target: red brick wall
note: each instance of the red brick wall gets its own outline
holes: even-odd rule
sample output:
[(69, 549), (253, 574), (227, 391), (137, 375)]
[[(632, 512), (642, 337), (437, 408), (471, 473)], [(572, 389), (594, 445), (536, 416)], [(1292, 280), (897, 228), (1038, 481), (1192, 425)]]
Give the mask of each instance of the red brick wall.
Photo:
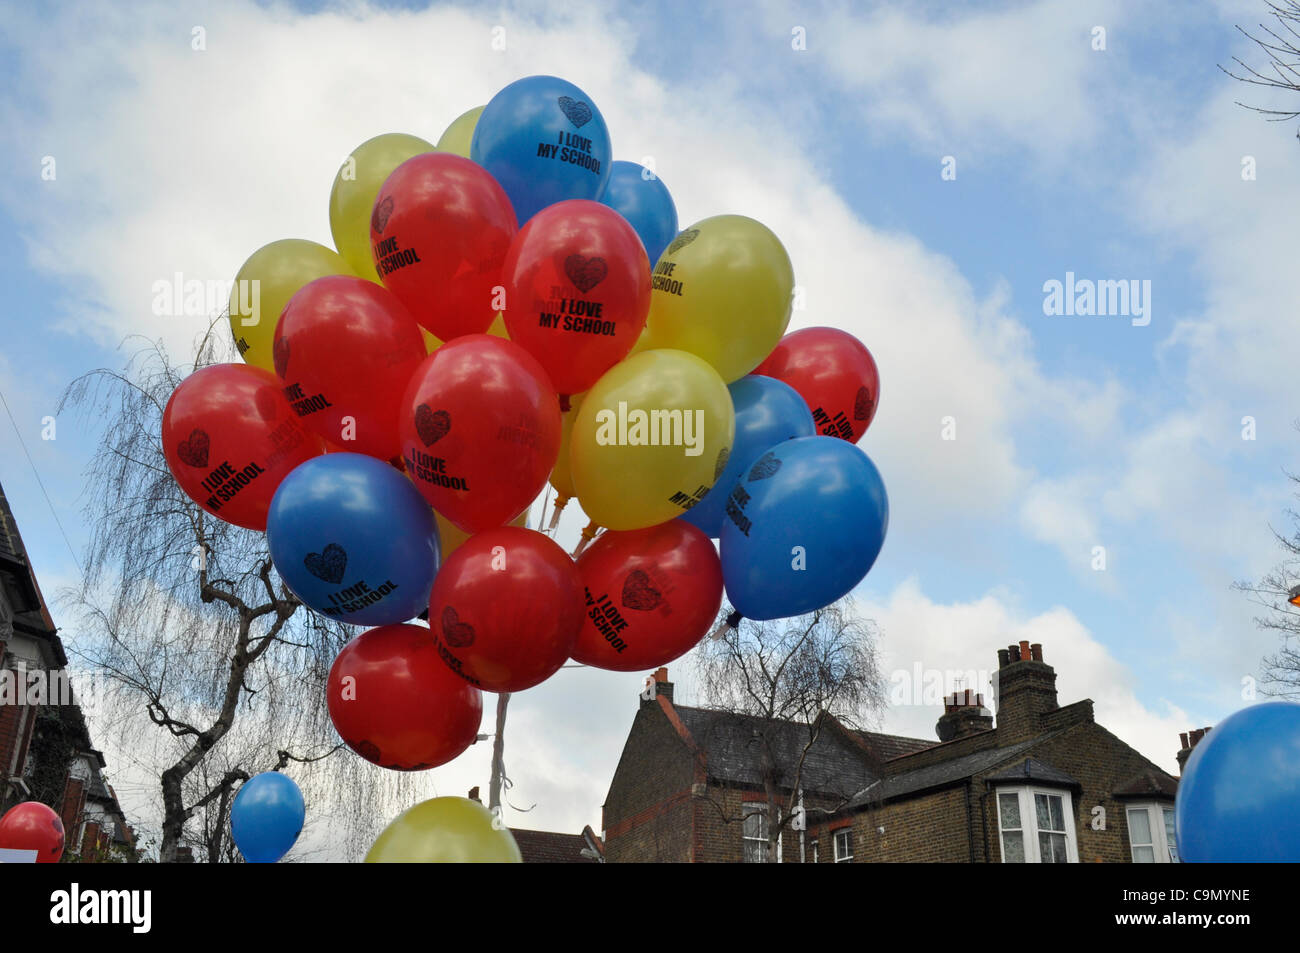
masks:
[(67, 779), (60, 816), (65, 828), (65, 835), (68, 839), (64, 849), (74, 846), (72, 840), (75, 836), (84, 811), (85, 797), (84, 782), (69, 775)]

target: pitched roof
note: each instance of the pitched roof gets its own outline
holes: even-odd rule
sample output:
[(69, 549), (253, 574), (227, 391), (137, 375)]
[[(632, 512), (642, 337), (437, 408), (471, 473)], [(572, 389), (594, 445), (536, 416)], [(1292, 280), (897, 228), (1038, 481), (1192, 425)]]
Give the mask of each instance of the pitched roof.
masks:
[[(775, 763), (787, 776), (778, 779), (786, 784), (793, 783), (795, 770), (811, 736), (812, 726), (792, 721), (769, 721), (761, 717), (673, 704), (673, 709), (696, 744), (704, 752), (709, 776), (724, 782), (752, 785), (762, 785), (760, 732), (766, 732)], [(835, 731), (822, 730), (807, 752), (800, 781), (804, 790), (847, 796), (875, 780), (879, 773), (878, 763), (903, 752), (918, 750), (931, 743), (922, 740), (864, 732), (849, 732), (851, 739), (842, 738)], [(849, 740), (861, 741), (870, 751), (860, 748)]]
[(989, 776), (986, 780), (990, 782), (1015, 782), (1028, 781), (1073, 787), (1080, 787), (1079, 782), (1071, 776), (1047, 763), (1030, 757), (994, 775)]
[(889, 760), (917, 752), (934, 746), (938, 743), (936, 740), (920, 739), (882, 734), (864, 731), (855, 731), (857, 735), (876, 751), (877, 755), (882, 760)]
[(879, 784), (859, 791), (848, 805), (850, 809), (881, 800), (891, 799), (922, 790), (955, 782), (979, 774), (1015, 757), (1041, 739), (1031, 739), (1014, 745), (988, 749), (900, 773), (884, 780)]
[(1178, 780), (1162, 772), (1147, 771), (1133, 778), (1121, 785), (1112, 793), (1116, 798), (1137, 797), (1160, 797), (1173, 798), (1177, 796)]
[(519, 829), (512, 828), (511, 832), (520, 850), (524, 863), (590, 863), (597, 862), (592, 858), (583, 856), (582, 851), (587, 848), (587, 842), (581, 834), (569, 834), (554, 832)]

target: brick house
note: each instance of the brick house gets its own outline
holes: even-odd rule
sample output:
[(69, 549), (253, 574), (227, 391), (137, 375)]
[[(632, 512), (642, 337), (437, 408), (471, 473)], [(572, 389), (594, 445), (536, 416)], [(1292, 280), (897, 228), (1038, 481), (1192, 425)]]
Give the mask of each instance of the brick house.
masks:
[[(784, 830), (779, 849), (782, 862), (1170, 862), (1174, 857), (1172, 809), (1178, 781), (1095, 721), (1091, 699), (1058, 706), (1054, 669), (1043, 660), (1041, 646), (1024, 642), (999, 650), (994, 686), (999, 699), (996, 725), (981, 696), (965, 692), (948, 697), (936, 727), (937, 742), (850, 729), (825, 713), (811, 725), (763, 720), (732, 713), (675, 705), (666, 669), (658, 670), (653, 698), (641, 701), (603, 807), (606, 862), (736, 862), (765, 859), (766, 823), (763, 751), (786, 804), (796, 764), (804, 757), (801, 788), (805, 830)], [(1199, 736), (1184, 739), (1180, 765)]]
[(67, 674), (67, 656), (39, 587), (9, 503), (0, 486), (0, 814), (23, 800), (41, 800), (59, 813), (65, 828), (65, 853), (90, 861), (100, 858), (111, 848), (118, 848), (125, 859), (136, 860), (134, 834), (112, 789), (103, 778), (104, 757), (94, 748), (81, 710), (75, 701)]

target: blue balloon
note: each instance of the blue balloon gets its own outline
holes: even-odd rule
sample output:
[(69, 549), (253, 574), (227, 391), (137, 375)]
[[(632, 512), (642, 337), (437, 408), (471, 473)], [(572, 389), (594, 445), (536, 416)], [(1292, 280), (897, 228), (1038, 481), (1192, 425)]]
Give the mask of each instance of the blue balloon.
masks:
[(599, 200), (609, 179), (612, 160), (610, 137), (602, 115), (588, 96), (576, 86), (555, 76), (526, 76), (505, 87), (488, 102), (478, 120), (471, 142), (470, 158), (492, 174), (507, 193), (521, 227), (540, 209), (568, 199)]
[(735, 436), (726, 467), (709, 492), (679, 518), (695, 526), (714, 538), (720, 536), (727, 501), (744, 468), (764, 452), (778, 443), (794, 438), (814, 436), (817, 431), (812, 415), (804, 399), (790, 386), (776, 379), (759, 375), (748, 375), (728, 385), (735, 412)]
[(858, 447), (838, 438), (818, 435), (798, 438), (777, 444), (745, 464), (727, 502), (720, 538), (723, 575), (729, 601), (743, 616), (760, 621), (805, 614), (831, 604), (851, 591), (867, 574), (882, 548), (888, 524), (888, 503), (884, 484), (876, 467)]
[(653, 268), (666, 247), (678, 234), (678, 219), (675, 204), (663, 181), (637, 163), (619, 160), (613, 162), (607, 186), (600, 201), (621, 214), (632, 226), (641, 240)]
[(1187, 862), (1300, 862), (1300, 705), (1282, 701), (1259, 704), (1237, 711), (1211, 730), (1194, 748), (1179, 783), (1175, 807), (1175, 831), (1180, 860)]
[(278, 772), (264, 772), (253, 777), (243, 784), (233, 801), (230, 812), (231, 832), (236, 845), (248, 863), (275, 863), (288, 852), (297, 840), (305, 821), (305, 804), (301, 790), (292, 779)]
[(284, 479), (273, 497), (268, 516), (267, 534), (273, 564), (292, 592), (308, 607), (351, 625), (375, 626), (405, 622), (426, 610), (440, 559), (440, 544), (433, 512), (412, 484), (389, 464), (372, 457), (349, 453), (331, 453), (303, 462)]

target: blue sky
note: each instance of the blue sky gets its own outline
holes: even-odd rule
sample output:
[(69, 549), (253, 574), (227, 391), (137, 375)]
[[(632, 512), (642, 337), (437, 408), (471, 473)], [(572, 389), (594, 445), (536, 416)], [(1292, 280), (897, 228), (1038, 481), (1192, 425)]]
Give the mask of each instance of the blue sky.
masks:
[[(1215, 65), (1250, 52), (1232, 25), (1258, 22), (1263, 3), (1061, 3), (760, 5), (749, 17), (677, 3), (625, 4), (614, 15), (556, 4), (467, 7), (205, 4), (140, 5), (130, 18), (59, 3), (38, 14), (8, 4), (0, 31), (4, 181), (0, 183), (0, 278), (6, 291), (0, 384), (74, 548), (86, 542), (78, 497), (95, 427), (60, 417), (55, 441), (41, 440), (41, 421), (75, 375), (123, 362), (122, 336), (136, 330), (183, 349), (203, 318), (152, 316), (150, 283), (173, 275), (228, 281), (251, 250), (282, 236), (328, 241), (327, 198), (335, 167), (350, 148), (377, 133), (403, 130), (434, 141), (448, 122), (517, 76), (549, 71), (578, 83), (605, 112), (617, 158), (653, 157), (685, 224), (733, 211), (766, 221), (786, 243), (809, 302), (790, 327), (831, 324), (853, 331), (875, 352), (883, 380), (879, 415), (861, 445), (883, 471), (893, 508), (886, 550), (856, 596), (881, 627), (886, 670), (990, 668), (997, 648), (1022, 638), (1043, 642), (1066, 702), (1092, 696), (1101, 722), (1171, 769), (1178, 731), (1215, 722), (1242, 705), (1241, 682), (1275, 646), (1231, 582), (1255, 578), (1278, 560), (1269, 526), (1285, 530), (1297, 449), (1290, 235), (1298, 198), (1295, 131), (1233, 104), (1271, 100), (1226, 78)], [(572, 829), (593, 823), (634, 709), (637, 678), (568, 671), (517, 701), (516, 789), (538, 808), (522, 824)], [(78, 573), (7, 420), (0, 418), (0, 474), (47, 592)], [(1077, 277), (1151, 281), (1151, 324), (1135, 328), (1126, 317), (1045, 317), (1043, 282)], [(928, 737), (938, 709), (916, 703), (889, 712), (884, 728)], [(447, 791), (486, 781), (485, 761), (472, 754), (431, 779)], [(957, 440), (940, 440), (941, 418), (956, 417)], [(40, 180), (43, 156), (57, 158), (57, 180)], [(193, 25), (205, 26), (207, 50), (190, 49)], [(489, 48), (495, 25), (506, 26), (506, 50)], [(1256, 419), (1257, 440), (1241, 440), (1242, 417)], [(1106, 570), (1091, 569), (1093, 546), (1106, 547)], [(1254, 157), (1258, 178), (1242, 180), (1242, 157)], [(945, 155), (956, 159), (956, 180), (940, 178)], [(794, 28), (803, 26), (807, 49), (791, 49)], [(1106, 28), (1105, 50), (1093, 49), (1095, 26)]]

